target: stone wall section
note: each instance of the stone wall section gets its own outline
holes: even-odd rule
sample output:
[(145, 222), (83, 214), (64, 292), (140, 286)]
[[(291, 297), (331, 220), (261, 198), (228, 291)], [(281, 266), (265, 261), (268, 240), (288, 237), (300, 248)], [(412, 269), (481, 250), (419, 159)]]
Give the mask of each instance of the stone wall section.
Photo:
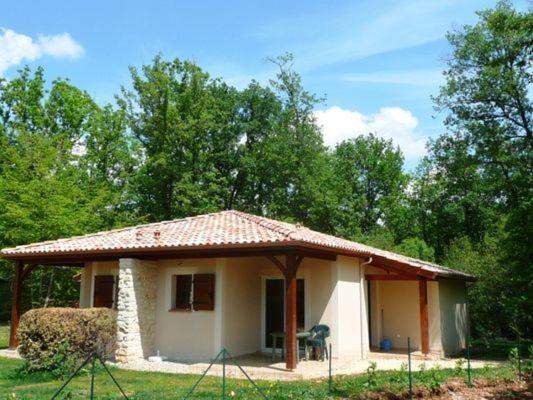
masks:
[(117, 333), (117, 342), (116, 361), (124, 363), (140, 358), (145, 358), (154, 354), (155, 340), (157, 285), (157, 270), (151, 262), (135, 259), (119, 259), (119, 269)]

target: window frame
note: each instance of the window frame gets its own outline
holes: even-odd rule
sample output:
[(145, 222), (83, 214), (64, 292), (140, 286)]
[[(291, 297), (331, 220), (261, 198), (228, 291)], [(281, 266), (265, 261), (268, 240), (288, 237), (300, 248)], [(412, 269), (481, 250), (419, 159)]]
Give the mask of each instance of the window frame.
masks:
[(109, 308), (114, 310), (118, 310), (118, 285), (119, 275), (114, 273), (108, 274), (98, 273), (93, 275), (92, 280), (92, 288), (91, 303), (91, 307), (96, 307), (95, 303), (95, 299), (97, 288), (97, 280), (106, 277), (108, 278), (112, 276), (113, 280), (111, 295), (111, 307), (102, 306), (97, 306), (101, 307)]
[[(194, 273), (176, 273), (171, 275), (171, 306), (169, 310), (171, 312), (192, 312), (215, 311), (216, 303), (216, 274), (211, 272), (196, 272)], [(182, 293), (186, 292), (186, 290), (179, 291), (179, 281), (180, 277), (189, 277), (188, 303), (188, 307), (179, 306), (178, 296)], [(201, 284), (208, 284), (210, 290), (207, 295), (211, 297), (207, 303), (203, 301), (206, 295), (205, 292), (198, 292), (198, 288), (200, 284), (200, 280), (204, 280)], [(201, 294), (203, 298), (199, 298)]]
[[(172, 311), (189, 312), (193, 311), (191, 294), (193, 289), (194, 274), (177, 274), (173, 276), (172, 282), (174, 291)], [(178, 299), (181, 293), (186, 293), (186, 290), (180, 291), (178, 290), (179, 286), (179, 282), (180, 278), (184, 278), (187, 277), (189, 282), (188, 283), (189, 286), (187, 296), (188, 294), (188, 306), (184, 307), (179, 304)]]

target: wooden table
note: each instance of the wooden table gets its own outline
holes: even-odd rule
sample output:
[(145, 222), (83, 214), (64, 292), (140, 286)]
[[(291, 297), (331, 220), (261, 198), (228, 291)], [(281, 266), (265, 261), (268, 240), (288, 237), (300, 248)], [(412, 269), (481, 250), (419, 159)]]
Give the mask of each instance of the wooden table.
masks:
[[(277, 348), (277, 340), (278, 338), (282, 339), (282, 344), (281, 348), (282, 354), (282, 359), (284, 359), (285, 341), (285, 332), (273, 332), (270, 334), (272, 338), (273, 343), (272, 344), (272, 360), (276, 359), (275, 358), (275, 352)], [(305, 359), (308, 360), (307, 347), (307, 338), (311, 336), (311, 333), (306, 331), (296, 332), (296, 343), (297, 349), (296, 354), (297, 358), (297, 362), (299, 362), (299, 342), (302, 338), (304, 341), (304, 345)]]

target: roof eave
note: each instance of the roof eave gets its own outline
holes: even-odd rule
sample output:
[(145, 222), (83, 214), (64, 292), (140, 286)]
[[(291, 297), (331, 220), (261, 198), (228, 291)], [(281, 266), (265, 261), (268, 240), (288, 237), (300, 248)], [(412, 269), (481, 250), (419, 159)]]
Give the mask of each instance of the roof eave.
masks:
[[(442, 274), (438, 272), (426, 270), (421, 267), (415, 267), (407, 263), (366, 252), (327, 246), (302, 241), (292, 240), (293, 241), (259, 243), (204, 245), (169, 247), (144, 247), (125, 249), (78, 250), (55, 252), (18, 252), (12, 253), (16, 248), (1, 249), (0, 258), (11, 260), (17, 260), (31, 262), (50, 263), (68, 260), (73, 261), (103, 259), (146, 257), (168, 257), (193, 258), (202, 256), (207, 257), (214, 257), (218, 254), (228, 255), (233, 252), (243, 252), (242, 256), (252, 255), (256, 252), (276, 253), (280, 254), (291, 251), (310, 252), (308, 256), (328, 255), (332, 257), (339, 255), (354, 257), (372, 257), (376, 260), (380, 260), (380, 266), (384, 262), (391, 265), (391, 267), (403, 269), (412, 274), (434, 280), (438, 277), (460, 279), (474, 281), (478, 279), (470, 276)], [(236, 256), (237, 254), (230, 254)]]

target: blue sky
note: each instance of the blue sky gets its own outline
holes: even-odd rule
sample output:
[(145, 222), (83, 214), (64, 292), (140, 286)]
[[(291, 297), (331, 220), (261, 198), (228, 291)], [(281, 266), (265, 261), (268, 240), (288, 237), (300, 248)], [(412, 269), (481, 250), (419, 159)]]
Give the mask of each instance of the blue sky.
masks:
[[(158, 51), (168, 58), (180, 57), (194, 60), (214, 76), (220, 76), (236, 86), (243, 87), (253, 78), (264, 83), (276, 72), (266, 59), (290, 51), (296, 56), (295, 68), (302, 74), (304, 84), (309, 90), (326, 97), (326, 102), (316, 110), (327, 145), (333, 145), (340, 140), (373, 131), (394, 141), (405, 153), (407, 169), (411, 169), (424, 154), (426, 141), (443, 131), (441, 116), (435, 115), (429, 96), (437, 93), (445, 58), (450, 50), (444, 38), (446, 30), (476, 21), (475, 11), (495, 6), (495, 1), (476, 0), (316, 1), (203, 1), (55, 1), (2, 0), (0, 23), (0, 74), (10, 79), (23, 64), (44, 65), (48, 79), (67, 77), (75, 84), (89, 92), (100, 103), (111, 101), (122, 85), (129, 85), (128, 66), (148, 63)], [(519, 10), (527, 7), (526, 1), (515, 1)]]

